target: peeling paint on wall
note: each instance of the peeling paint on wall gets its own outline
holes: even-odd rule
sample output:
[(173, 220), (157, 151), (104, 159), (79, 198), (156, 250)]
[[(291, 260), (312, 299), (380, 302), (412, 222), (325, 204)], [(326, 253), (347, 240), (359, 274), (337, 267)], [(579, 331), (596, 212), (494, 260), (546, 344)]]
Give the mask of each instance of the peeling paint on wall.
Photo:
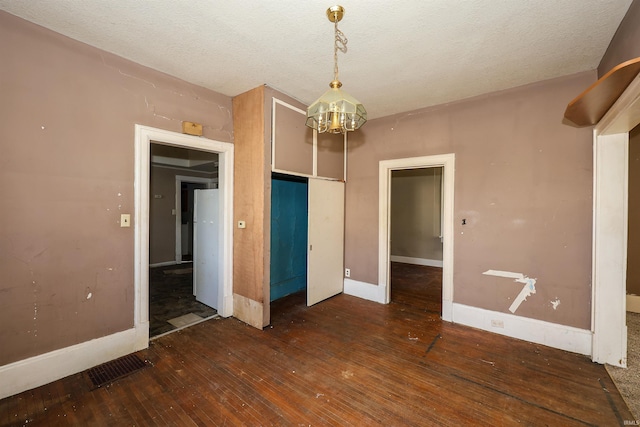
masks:
[(522, 273), (494, 270), (489, 270), (482, 273), (485, 275), (490, 275), (500, 277), (513, 278), (515, 282), (524, 283), (524, 286), (509, 308), (509, 311), (513, 313), (518, 309), (522, 302), (526, 301), (526, 298), (532, 294), (536, 293), (535, 285), (536, 279), (526, 276)]
[(550, 301), (551, 304), (554, 310), (558, 309), (556, 308), (560, 305), (560, 301), (557, 297), (556, 300), (552, 301)]

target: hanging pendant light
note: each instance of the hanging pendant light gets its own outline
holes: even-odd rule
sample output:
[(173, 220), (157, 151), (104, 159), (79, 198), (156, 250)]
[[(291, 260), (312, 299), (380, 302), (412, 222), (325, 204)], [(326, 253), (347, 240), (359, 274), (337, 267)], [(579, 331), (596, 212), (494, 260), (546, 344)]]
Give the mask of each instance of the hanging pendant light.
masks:
[(360, 128), (367, 121), (367, 114), (363, 105), (349, 94), (340, 89), (342, 84), (338, 79), (338, 68), (337, 55), (339, 50), (346, 54), (348, 40), (338, 28), (338, 23), (343, 17), (345, 12), (342, 6), (337, 5), (330, 7), (327, 11), (327, 18), (334, 23), (334, 80), (329, 84), (330, 88), (321, 97), (308, 107), (306, 125), (316, 130), (320, 133), (326, 132), (335, 133), (343, 133)]

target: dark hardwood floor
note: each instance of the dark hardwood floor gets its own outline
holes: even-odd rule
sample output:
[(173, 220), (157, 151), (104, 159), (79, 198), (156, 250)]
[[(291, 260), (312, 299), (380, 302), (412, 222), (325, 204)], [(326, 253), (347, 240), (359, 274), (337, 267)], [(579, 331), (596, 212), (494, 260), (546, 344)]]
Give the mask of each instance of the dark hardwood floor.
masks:
[(568, 426), (589, 425), (614, 426), (633, 419), (604, 368), (582, 356), (440, 321), (437, 301), (438, 269), (421, 272), (405, 270), (406, 277), (401, 279), (404, 266), (394, 266), (392, 304), (382, 305), (342, 294), (308, 308), (301, 293), (272, 303), (272, 325), (261, 331), (233, 319), (213, 319), (155, 340), (139, 355), (153, 366), (92, 391), (84, 372), (0, 401), (0, 425), (216, 425), (345, 425), (364, 426), (503, 425)]
[(417, 309), (440, 316), (442, 312), (442, 268), (416, 265), (393, 262), (391, 265), (391, 301), (396, 304), (409, 305)]

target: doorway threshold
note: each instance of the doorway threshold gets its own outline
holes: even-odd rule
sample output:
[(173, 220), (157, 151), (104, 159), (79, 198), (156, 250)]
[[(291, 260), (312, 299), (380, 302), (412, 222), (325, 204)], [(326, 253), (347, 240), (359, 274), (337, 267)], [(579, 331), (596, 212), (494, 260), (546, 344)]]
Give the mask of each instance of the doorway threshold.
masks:
[(221, 318), (220, 314), (214, 314), (214, 315), (196, 320), (192, 322), (175, 328), (171, 330), (149, 338), (149, 342), (175, 332), (177, 332), (187, 328), (209, 320)]

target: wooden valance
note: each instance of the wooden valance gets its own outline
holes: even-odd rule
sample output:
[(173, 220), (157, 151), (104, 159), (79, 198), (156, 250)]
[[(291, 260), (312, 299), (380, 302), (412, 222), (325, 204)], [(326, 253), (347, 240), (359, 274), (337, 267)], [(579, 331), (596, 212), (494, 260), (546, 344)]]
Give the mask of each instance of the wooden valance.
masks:
[(640, 58), (636, 58), (620, 64), (613, 68), (568, 104), (564, 114), (565, 119), (572, 124), (578, 127), (591, 126), (597, 124), (625, 90), (627, 87), (640, 72)]

